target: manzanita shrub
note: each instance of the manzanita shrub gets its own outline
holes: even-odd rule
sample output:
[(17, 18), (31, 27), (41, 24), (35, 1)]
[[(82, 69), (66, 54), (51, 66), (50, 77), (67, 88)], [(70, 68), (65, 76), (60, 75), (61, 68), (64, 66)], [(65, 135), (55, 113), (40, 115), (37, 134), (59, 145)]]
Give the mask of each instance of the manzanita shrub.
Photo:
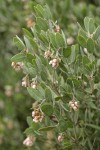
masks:
[[(23, 72), (22, 86), (26, 87), (28, 92), (33, 99), (33, 102), (31, 110), (32, 115), (27, 117), (27, 122), (30, 127), (25, 130), (26, 138), (22, 143), (31, 150), (34, 148), (34, 150), (61, 150), (65, 149), (72, 150), (99, 150), (100, 148), (100, 81), (100, 27), (93, 18), (85, 17), (84, 22), (84, 28), (78, 23), (78, 27), (79, 31), (76, 39), (76, 43), (73, 44), (72, 39), (68, 42), (65, 35), (63, 31), (58, 23), (53, 21), (51, 13), (49, 8), (46, 4), (43, 8), (40, 4), (34, 6), (35, 14), (35, 20), (33, 25), (30, 30), (23, 29), (24, 35), (22, 40), (17, 36), (13, 39), (18, 48), (21, 52), (11, 58), (12, 66), (16, 71), (22, 70)], [(70, 42), (70, 46), (66, 43)]]

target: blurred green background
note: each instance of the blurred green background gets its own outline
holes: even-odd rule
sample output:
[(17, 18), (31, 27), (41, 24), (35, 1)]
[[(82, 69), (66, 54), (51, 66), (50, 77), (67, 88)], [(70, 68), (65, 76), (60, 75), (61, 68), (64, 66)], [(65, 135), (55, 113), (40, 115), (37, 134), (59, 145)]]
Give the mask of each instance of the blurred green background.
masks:
[(65, 32), (67, 37), (71, 36), (75, 38), (77, 34), (78, 29), (77, 25), (77, 21), (81, 23), (82, 24), (83, 23), (83, 19), (85, 16), (89, 16), (93, 17), (97, 20), (97, 24), (100, 24), (100, 0), (54, 0), (38, 0), (34, 1), (26, 0), (0, 0), (0, 150), (24, 150), (25, 148), (22, 143), (23, 139), (24, 139), (23, 134), (24, 130), (27, 128), (26, 117), (31, 113), (30, 109), (33, 101), (27, 93), (26, 89), (21, 87), (21, 80), (23, 76), (23, 74), (19, 72), (19, 73), (15, 72), (12, 68), (10, 59), (13, 55), (17, 53), (17, 49), (16, 48), (13, 44), (13, 38), (16, 34), (17, 35), (22, 38), (22, 30), (20, 30), (24, 27), (28, 28), (30, 27), (32, 22), (30, 21), (34, 21), (34, 13), (32, 13), (33, 9), (33, 4), (37, 3), (44, 4), (48, 4), (50, 8), (53, 15), (53, 17), (56, 22), (56, 19)]

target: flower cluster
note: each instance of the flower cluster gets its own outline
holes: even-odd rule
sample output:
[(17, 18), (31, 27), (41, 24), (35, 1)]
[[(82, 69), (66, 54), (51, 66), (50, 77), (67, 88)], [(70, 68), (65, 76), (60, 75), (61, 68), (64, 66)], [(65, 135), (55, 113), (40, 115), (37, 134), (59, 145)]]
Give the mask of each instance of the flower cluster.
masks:
[(50, 60), (49, 64), (52, 65), (53, 68), (56, 69), (58, 67), (61, 60), (59, 58), (55, 58), (51, 60)]
[(28, 136), (23, 142), (24, 145), (28, 147), (34, 146), (33, 145), (34, 143), (36, 138), (32, 136)]
[(20, 62), (15, 63), (17, 62), (12, 62), (11, 66), (16, 70), (14, 71), (19, 71), (23, 68), (23, 64), (24, 63)]
[(22, 80), (22, 86), (24, 87), (28, 87), (30, 83), (29, 84), (29, 80), (28, 76), (25, 76)]
[(52, 52), (51, 54), (50, 50), (46, 50), (48, 51), (45, 51), (44, 56), (44, 58), (48, 58), (47, 59), (52, 57)]
[(71, 108), (76, 111), (77, 109), (78, 111), (79, 106), (78, 102), (74, 100), (70, 101), (69, 104), (70, 108)]
[(34, 110), (32, 113), (33, 121), (37, 123), (39, 122), (43, 122), (42, 121), (44, 117), (44, 114), (38, 109)]

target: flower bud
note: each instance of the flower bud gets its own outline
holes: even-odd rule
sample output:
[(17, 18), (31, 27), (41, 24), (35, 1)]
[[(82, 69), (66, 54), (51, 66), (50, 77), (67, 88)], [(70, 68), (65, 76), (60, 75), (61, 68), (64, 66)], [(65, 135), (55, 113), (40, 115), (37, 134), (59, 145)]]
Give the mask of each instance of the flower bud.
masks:
[(67, 44), (70, 45), (74, 44), (74, 38), (73, 37), (69, 37), (68, 39), (67, 37)]
[(24, 145), (28, 147), (34, 146), (33, 145), (35, 141), (35, 137), (31, 136), (28, 136), (23, 142)]
[(62, 142), (64, 139), (64, 137), (61, 133), (58, 137), (58, 142)]

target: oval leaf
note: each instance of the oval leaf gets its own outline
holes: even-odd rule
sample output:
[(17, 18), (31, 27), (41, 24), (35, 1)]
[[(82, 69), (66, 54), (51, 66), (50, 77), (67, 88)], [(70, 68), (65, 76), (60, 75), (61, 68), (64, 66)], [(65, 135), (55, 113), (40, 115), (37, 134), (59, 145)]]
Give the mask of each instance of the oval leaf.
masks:
[(53, 113), (53, 106), (49, 104), (46, 104), (42, 105), (41, 109), (44, 113), (45, 114), (49, 116), (51, 116)]
[(94, 42), (90, 37), (87, 41), (87, 49), (91, 54), (93, 52), (95, 47)]
[(23, 53), (18, 53), (20, 54), (17, 54), (11, 58), (11, 61), (14, 62), (20, 62), (24, 61), (26, 57)]

